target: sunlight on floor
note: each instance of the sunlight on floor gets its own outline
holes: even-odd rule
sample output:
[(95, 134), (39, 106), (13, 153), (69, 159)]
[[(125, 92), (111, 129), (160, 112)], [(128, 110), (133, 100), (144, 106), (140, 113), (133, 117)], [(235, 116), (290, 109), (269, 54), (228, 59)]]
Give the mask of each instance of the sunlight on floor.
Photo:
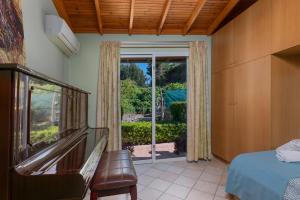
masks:
[[(227, 176), (227, 165), (216, 159), (211, 160), (213, 161), (200, 161), (197, 163), (189, 163), (185, 161), (163, 162), (152, 164), (145, 164), (135, 165), (135, 168), (138, 175), (138, 199), (141, 200), (215, 200), (223, 200), (230, 199), (228, 195), (225, 193), (224, 188)], [(100, 198), (98, 200), (130, 200), (130, 195), (117, 195), (115, 196)], [(89, 198), (88, 194), (84, 200), (88, 200)]]

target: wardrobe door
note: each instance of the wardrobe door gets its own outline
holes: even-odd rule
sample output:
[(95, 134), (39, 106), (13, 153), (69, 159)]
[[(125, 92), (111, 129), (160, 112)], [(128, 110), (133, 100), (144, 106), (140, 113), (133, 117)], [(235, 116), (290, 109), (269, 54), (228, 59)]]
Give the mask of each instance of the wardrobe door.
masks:
[(272, 147), (270, 143), (271, 139), (270, 129), (271, 125), (270, 119), (271, 111), (270, 99), (271, 93), (271, 66), (270, 55), (257, 60), (242, 64), (237, 67), (236, 89), (237, 103), (235, 111), (235, 120), (236, 128), (235, 133), (240, 139), (239, 143), (240, 145), (238, 151), (233, 154), (233, 156), (241, 153), (268, 150)]
[(230, 22), (212, 36), (212, 63), (213, 67), (212, 72), (216, 72), (229, 67), (234, 63), (234, 45), (233, 24), (234, 23)]
[(300, 6), (300, 0), (272, 0), (272, 34), (272, 49), (272, 53), (275, 53), (295, 46), (300, 45), (300, 14), (299, 10)]
[(234, 93), (235, 71), (234, 67), (229, 69), (225, 70), (213, 74), (212, 79), (213, 77), (212, 92), (212, 150), (213, 154), (223, 159), (223, 160), (230, 161), (231, 155), (231, 142), (232, 136), (234, 132), (234, 110), (235, 100)]
[(300, 138), (300, 125), (299, 121), (300, 117), (300, 102), (299, 104), (300, 96), (300, 59), (299, 55), (286, 55), (284, 56), (272, 56), (272, 122), (272, 148), (276, 148), (281, 145), (290, 141), (291, 140)]
[(233, 43), (234, 45), (234, 50), (235, 64), (239, 64), (247, 62), (270, 54), (271, 46), (271, 8), (270, 10), (272, 0), (262, 0), (258, 1), (245, 11), (233, 20), (234, 28), (234, 39)]

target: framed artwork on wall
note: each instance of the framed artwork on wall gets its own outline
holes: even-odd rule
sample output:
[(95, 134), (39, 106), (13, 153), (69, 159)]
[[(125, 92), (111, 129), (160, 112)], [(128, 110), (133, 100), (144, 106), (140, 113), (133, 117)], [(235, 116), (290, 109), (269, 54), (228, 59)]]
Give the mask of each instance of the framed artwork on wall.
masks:
[(22, 0), (0, 0), (0, 63), (16, 63), (24, 65), (25, 61), (24, 42), (24, 36), (22, 16)]

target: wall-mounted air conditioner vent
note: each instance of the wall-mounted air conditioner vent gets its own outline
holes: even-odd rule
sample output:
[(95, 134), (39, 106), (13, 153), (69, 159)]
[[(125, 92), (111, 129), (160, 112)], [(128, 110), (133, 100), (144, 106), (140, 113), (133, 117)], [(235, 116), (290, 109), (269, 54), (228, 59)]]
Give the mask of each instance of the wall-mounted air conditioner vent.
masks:
[(63, 19), (58, 16), (54, 15), (46, 15), (45, 18), (45, 31), (49, 39), (57, 46), (68, 56), (78, 53), (78, 52), (80, 48), (80, 44), (78, 40), (75, 35), (67, 24)]

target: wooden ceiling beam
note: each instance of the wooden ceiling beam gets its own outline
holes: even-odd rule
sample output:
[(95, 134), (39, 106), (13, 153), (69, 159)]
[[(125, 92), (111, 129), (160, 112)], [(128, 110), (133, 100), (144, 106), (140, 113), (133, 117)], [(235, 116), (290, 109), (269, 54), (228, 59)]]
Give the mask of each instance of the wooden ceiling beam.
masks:
[(133, 34), (132, 33), (133, 26), (134, 14), (134, 8), (135, 0), (131, 0), (130, 16), (129, 29), (129, 35)]
[(160, 23), (157, 31), (157, 35), (160, 35), (161, 32), (165, 22), (166, 18), (168, 14), (168, 12), (170, 8), (172, 0), (166, 0), (165, 3), (161, 17)]
[(223, 10), (221, 11), (213, 22), (209, 27), (208, 29), (208, 33), (207, 34), (209, 35), (213, 33), (227, 16), (230, 12), (237, 4), (240, 1), (238, 0), (230, 0)]
[(64, 19), (71, 29), (72, 29), (72, 24), (70, 20), (69, 16), (66, 11), (63, 1), (64, 0), (53, 0), (53, 3), (60, 17), (62, 17)]
[[(133, 28), (132, 34), (138, 34), (142, 35), (144, 34), (151, 35), (155, 35), (157, 32), (157, 28), (151, 29), (139, 28), (135, 28), (134, 30)], [(105, 34), (128, 34), (128, 28), (111, 28), (107, 27), (106, 29), (105, 27)], [(161, 35), (178, 35), (182, 34), (182, 28), (176, 28), (174, 29), (163, 29), (161, 33)], [(96, 28), (85, 28), (81, 27), (83, 28), (74, 28), (74, 32), (77, 33), (98, 33), (98, 29)], [(191, 35), (203, 35), (207, 33), (207, 29), (199, 29), (194, 28), (188, 33)]]
[(96, 10), (97, 18), (99, 32), (102, 36), (103, 34), (103, 24), (101, 16), (101, 13), (100, 0), (94, 0)]
[(183, 32), (184, 35), (186, 35), (189, 31), (197, 17), (204, 6), (207, 0), (198, 0), (197, 4), (188, 20), (184, 27)]

